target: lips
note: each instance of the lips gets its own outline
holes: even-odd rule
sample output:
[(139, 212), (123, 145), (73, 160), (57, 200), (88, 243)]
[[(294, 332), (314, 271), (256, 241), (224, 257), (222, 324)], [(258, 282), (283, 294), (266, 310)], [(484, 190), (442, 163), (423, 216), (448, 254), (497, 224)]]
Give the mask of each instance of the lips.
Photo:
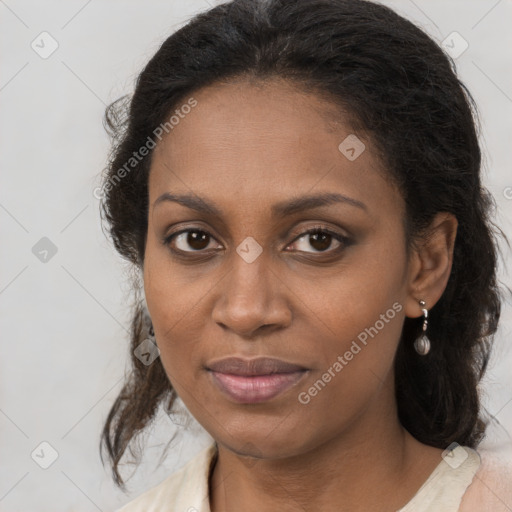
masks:
[(255, 376), (268, 375), (278, 373), (289, 373), (306, 370), (304, 367), (274, 358), (268, 358), (246, 359), (235, 357), (231, 357), (212, 362), (206, 367), (215, 372), (243, 376)]
[(215, 384), (223, 394), (235, 402), (248, 404), (268, 401), (288, 390), (300, 381), (309, 370), (305, 367), (278, 359), (269, 358), (246, 359), (235, 357), (230, 357), (209, 363), (206, 368), (210, 373)]

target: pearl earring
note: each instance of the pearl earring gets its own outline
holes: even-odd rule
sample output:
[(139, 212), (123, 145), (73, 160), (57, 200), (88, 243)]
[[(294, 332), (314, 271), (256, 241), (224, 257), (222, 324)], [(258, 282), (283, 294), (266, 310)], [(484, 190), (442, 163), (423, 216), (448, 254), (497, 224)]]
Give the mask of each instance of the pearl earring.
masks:
[(422, 333), (420, 337), (415, 340), (414, 345), (415, 350), (418, 354), (423, 356), (429, 353), (431, 346), (430, 341), (426, 334), (427, 327), (428, 323), (428, 311), (425, 307), (426, 304), (424, 300), (420, 300), (419, 304), (422, 309), (423, 317), (424, 319), (422, 329)]

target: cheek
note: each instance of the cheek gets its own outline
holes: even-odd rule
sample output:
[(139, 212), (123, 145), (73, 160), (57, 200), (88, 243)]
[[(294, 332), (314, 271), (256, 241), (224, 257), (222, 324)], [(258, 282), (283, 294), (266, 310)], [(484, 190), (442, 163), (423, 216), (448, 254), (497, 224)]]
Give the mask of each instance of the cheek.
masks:
[(347, 258), (344, 268), (323, 282), (312, 280), (302, 299), (309, 308), (304, 308), (305, 322), (316, 322), (319, 329), (319, 343), (314, 347), (319, 363), (317, 370), (299, 391), (304, 392), (303, 402), (310, 402), (313, 408), (326, 407), (326, 411), (332, 410), (337, 415), (349, 410), (368, 399), (388, 377), (402, 330), (404, 315), (403, 302), (406, 290), (404, 276), (405, 254), (396, 249), (399, 245), (399, 241), (392, 244), (386, 236), (382, 243), (359, 248), (353, 258)]
[(307, 307), (303, 308), (304, 321), (316, 322), (322, 335), (331, 341), (324, 346), (329, 353), (347, 351), (352, 340), (359, 339), (363, 343), (370, 335), (368, 329), (386, 345), (398, 340), (401, 331), (402, 305), (406, 292), (405, 267), (406, 263), (405, 254), (398, 251), (399, 239), (394, 243), (388, 242), (384, 236), (384, 241), (359, 246), (347, 256), (338, 270), (319, 279), (307, 274), (294, 276), (295, 286), (291, 285), (300, 295), (300, 301)]
[(173, 261), (167, 248), (163, 245), (152, 235), (148, 236), (144, 267), (144, 289), (149, 312), (154, 324), (155, 330), (159, 329), (165, 336), (171, 336), (174, 329), (179, 329), (183, 323), (188, 323), (190, 316), (194, 315), (195, 308), (207, 294), (213, 283), (213, 278), (207, 274), (201, 276), (199, 272), (191, 267), (184, 267), (177, 264)]
[[(330, 327), (321, 331), (328, 334), (321, 337), (315, 349), (319, 364), (308, 380), (297, 391), (296, 398), (303, 408), (297, 413), (309, 422), (311, 430), (328, 436), (338, 429), (349, 424), (380, 396), (377, 402), (383, 402), (393, 396), (393, 385), (392, 372), (394, 357), (401, 333), (404, 316), (400, 290), (386, 279), (374, 280), (374, 275), (368, 271), (363, 279), (355, 272), (340, 281), (345, 287), (341, 291), (335, 286), (322, 296), (325, 306), (322, 322)], [(386, 402), (386, 408), (393, 405)]]
[(310, 413), (314, 411), (325, 417), (332, 417), (335, 424), (342, 423), (367, 404), (389, 378), (403, 323), (403, 305), (398, 301), (392, 302), (386, 297), (374, 303), (352, 296), (352, 301), (335, 316), (325, 319), (325, 323), (330, 322), (330, 334), (321, 336), (315, 350), (315, 356), (318, 362), (310, 377), (298, 390), (297, 399)]
[[(204, 283), (199, 285), (200, 281), (184, 283), (180, 273), (171, 262), (168, 254), (165, 248), (154, 247), (155, 242), (148, 238), (144, 267), (144, 290), (148, 309), (153, 325), (157, 344), (160, 350), (161, 361), (174, 386), (174, 378), (184, 382), (184, 376), (188, 374), (185, 370), (194, 359), (196, 351), (194, 350), (196, 337), (194, 331), (196, 329), (200, 330), (201, 317), (196, 318), (194, 306), (198, 301), (197, 293), (205, 293)], [(183, 330), (186, 326), (188, 334), (184, 336)], [(186, 343), (181, 343), (177, 340), (186, 340)]]

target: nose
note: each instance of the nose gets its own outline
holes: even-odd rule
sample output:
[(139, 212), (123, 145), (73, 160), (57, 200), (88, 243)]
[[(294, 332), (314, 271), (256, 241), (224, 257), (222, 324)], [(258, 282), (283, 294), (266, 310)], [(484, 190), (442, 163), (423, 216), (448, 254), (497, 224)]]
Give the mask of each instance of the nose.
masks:
[(292, 317), (292, 313), (286, 295), (286, 287), (282, 280), (277, 275), (276, 270), (272, 268), (263, 253), (252, 263), (245, 262), (238, 254), (234, 254), (231, 269), (222, 281), (219, 297), (213, 308), (212, 315), (214, 321), (225, 330), (229, 330), (246, 339), (253, 338), (262, 334), (282, 329), (290, 325)]

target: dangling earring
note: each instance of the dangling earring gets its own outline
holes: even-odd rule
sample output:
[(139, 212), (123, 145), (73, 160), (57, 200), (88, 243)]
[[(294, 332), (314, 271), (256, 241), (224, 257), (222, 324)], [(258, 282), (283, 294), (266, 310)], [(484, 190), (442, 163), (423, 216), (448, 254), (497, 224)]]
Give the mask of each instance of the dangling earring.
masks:
[(422, 299), (418, 302), (422, 309), (424, 321), (423, 320), (422, 332), (421, 336), (415, 340), (414, 345), (415, 350), (418, 354), (423, 356), (429, 353), (431, 347), (431, 343), (426, 334), (427, 327), (428, 323), (428, 311), (425, 307), (426, 303)]
[(153, 341), (155, 341), (155, 336), (154, 331), (152, 323), (148, 330), (149, 338)]

